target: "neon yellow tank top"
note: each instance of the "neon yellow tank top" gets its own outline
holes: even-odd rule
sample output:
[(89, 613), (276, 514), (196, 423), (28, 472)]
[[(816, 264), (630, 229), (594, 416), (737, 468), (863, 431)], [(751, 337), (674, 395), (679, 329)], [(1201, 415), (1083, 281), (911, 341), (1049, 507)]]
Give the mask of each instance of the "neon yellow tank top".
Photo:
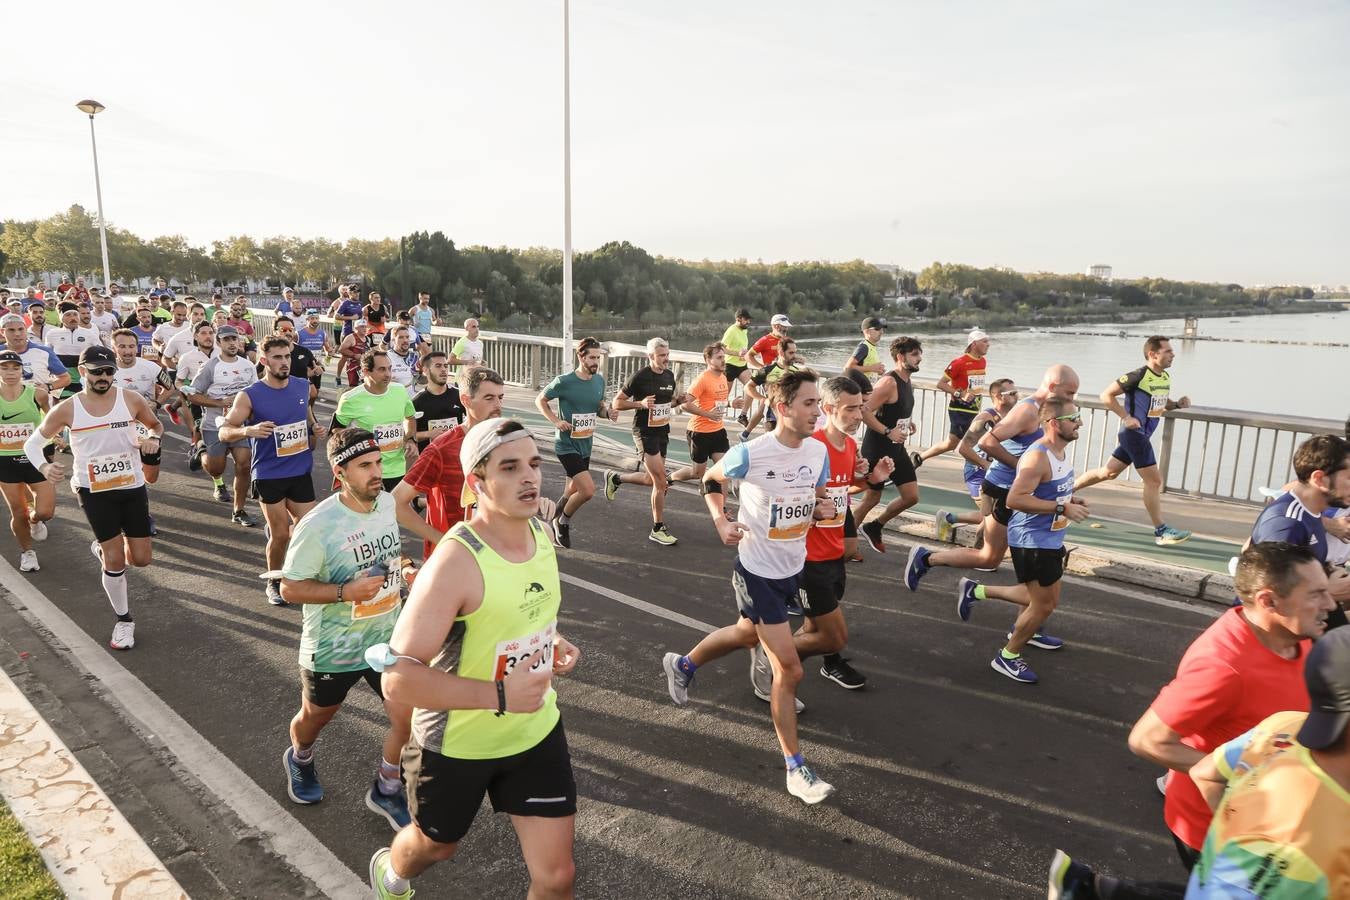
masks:
[[(485, 587), (483, 602), (475, 612), (458, 617), (431, 666), (467, 678), (492, 681), (503, 677), (541, 646), (546, 650), (539, 665), (551, 667), (561, 595), (555, 552), (538, 521), (530, 520), (536, 546), (534, 556), (525, 563), (509, 563), (488, 546), (467, 523), (458, 523), (441, 540), (454, 540), (470, 551), (479, 567)], [(551, 732), (561, 717), (556, 704), (556, 691), (550, 690), (541, 709), (529, 714), (511, 713), (498, 717), (493, 710), (414, 710), (413, 737), (420, 747), (449, 757), (468, 759), (496, 759), (520, 753), (536, 745)]]

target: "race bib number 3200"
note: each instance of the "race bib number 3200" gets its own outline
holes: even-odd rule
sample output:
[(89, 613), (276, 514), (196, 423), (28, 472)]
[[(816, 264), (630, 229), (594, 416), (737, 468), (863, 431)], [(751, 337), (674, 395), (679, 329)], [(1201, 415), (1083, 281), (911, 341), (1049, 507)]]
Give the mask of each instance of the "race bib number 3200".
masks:
[(501, 679), (509, 675), (516, 665), (526, 660), (538, 650), (542, 649), (543, 653), (533, 668), (534, 672), (552, 666), (556, 628), (556, 620), (539, 631), (523, 637), (500, 642), (496, 645), (493, 680)]

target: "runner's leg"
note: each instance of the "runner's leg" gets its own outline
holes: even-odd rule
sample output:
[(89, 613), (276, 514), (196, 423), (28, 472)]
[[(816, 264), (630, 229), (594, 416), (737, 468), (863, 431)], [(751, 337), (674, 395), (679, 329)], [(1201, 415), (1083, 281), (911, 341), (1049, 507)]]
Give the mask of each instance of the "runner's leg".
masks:
[(1156, 464), (1142, 468), (1135, 468), (1143, 483), (1143, 503), (1155, 530), (1164, 524), (1161, 512), (1162, 479), (1159, 467)]
[(20, 483), (0, 483), (0, 488), (10, 511), (10, 527), (22, 552), (32, 549), (32, 543), (26, 485)]
[(696, 665), (700, 666), (739, 650), (751, 648), (760, 641), (754, 625), (748, 618), (741, 617), (736, 624), (719, 628), (702, 639), (687, 655), (688, 659)]
[(797, 687), (801, 680), (803, 672), (801, 662), (796, 652), (791, 631), (787, 622), (755, 626), (755, 631), (765, 650), (773, 670), (773, 684), (771, 692), (771, 715), (784, 757), (792, 757), (798, 753), (797, 717), (795, 703)]
[(1016, 621), (1011, 638), (1006, 645), (1007, 652), (1018, 655), (1056, 608), (1060, 593), (1060, 581), (1047, 587), (1034, 580), (1023, 585), (1027, 591), (1029, 603), (1021, 612)]
[(806, 617), (801, 628), (792, 637), (799, 659), (803, 660), (813, 655), (824, 655), (839, 652), (847, 643), (847, 628), (842, 610), (836, 609), (826, 614), (813, 617)]
[(425, 835), (414, 822), (398, 832), (391, 845), (390, 864), (397, 876), (404, 879), (412, 879), (436, 863), (452, 858), (457, 851), (458, 843), (440, 843)]
[(1077, 491), (1086, 488), (1106, 480), (1113, 480), (1128, 467), (1127, 463), (1113, 456), (1107, 460), (1104, 466), (1089, 470), (1078, 477), (1075, 482), (1073, 490)]
[(595, 485), (590, 471), (586, 471), (569, 478), (564, 495), (565, 501), (561, 508), (561, 513), (565, 521), (578, 513), (582, 506), (595, 496)]
[(233, 486), (234, 491), (233, 504), (233, 511), (237, 513), (243, 510), (248, 496), (251, 474), (251, 449), (246, 443), (230, 449), (229, 454), (234, 462)]
[(575, 868), (573, 857), (575, 816), (557, 817), (522, 816), (512, 815), (511, 820), (521, 846), (523, 857), (530, 875), (530, 884), (527, 896), (530, 900), (569, 900), (573, 895)]

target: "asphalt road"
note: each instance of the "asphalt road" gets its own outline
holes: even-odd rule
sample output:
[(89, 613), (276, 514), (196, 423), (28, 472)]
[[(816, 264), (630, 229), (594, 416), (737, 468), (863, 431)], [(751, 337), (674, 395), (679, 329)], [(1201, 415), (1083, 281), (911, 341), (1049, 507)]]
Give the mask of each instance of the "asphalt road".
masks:
[[(1069, 642), (1058, 654), (1029, 650), (1041, 684), (1017, 685), (989, 669), (1015, 608), (990, 601), (966, 624), (954, 616), (955, 573), (936, 570), (913, 595), (898, 580), (904, 544), (850, 566), (846, 610), (853, 664), (870, 677), (866, 690), (848, 693), (807, 667), (801, 733), (806, 757), (839, 792), (811, 809), (788, 795), (767, 709), (749, 690), (745, 654), (702, 668), (686, 709), (669, 702), (660, 663), (664, 651), (690, 649), (700, 636), (697, 624), (726, 625), (736, 616), (729, 581), (733, 552), (718, 543), (700, 498), (691, 491), (672, 494), (666, 519), (679, 544), (671, 549), (649, 542), (646, 492), (626, 485), (612, 504), (599, 496), (574, 520), (574, 550), (559, 553), (566, 584), (560, 630), (584, 651), (580, 668), (557, 685), (582, 799), (576, 825), (577, 896), (590, 897), (1027, 897), (1040, 895), (1052, 850), (1061, 846), (1107, 870), (1145, 878), (1180, 877), (1153, 782), (1159, 771), (1135, 759), (1124, 746), (1127, 729), (1169, 677), (1188, 642), (1211, 621), (1214, 610), (1098, 583), (1071, 580), (1050, 628)], [(297, 702), (299, 612), (267, 606), (261, 588), (263, 532), (229, 524), (227, 505), (211, 501), (206, 477), (187, 473), (182, 442), (170, 441), (151, 503), (159, 528), (153, 567), (129, 573), (138, 645), (116, 658), (364, 879), (368, 857), (392, 834), (362, 803), (378, 758), (384, 711), (360, 685), (317, 745), (319, 769), (328, 797), (313, 808), (288, 804), (280, 759)], [(68, 491), (62, 487), (50, 539), (39, 547), (44, 570), (25, 577), (104, 646), (114, 621), (98, 583), (87, 525)], [(523, 897), (527, 878), (509, 822), (485, 807), (456, 859), (416, 881), (420, 897)], [(549, 458), (548, 493), (561, 490), (562, 472)], [(675, 615), (665, 616), (615, 599), (616, 593)], [(987, 577), (1010, 584), (1010, 570)], [(193, 893), (213, 893), (204, 880)]]

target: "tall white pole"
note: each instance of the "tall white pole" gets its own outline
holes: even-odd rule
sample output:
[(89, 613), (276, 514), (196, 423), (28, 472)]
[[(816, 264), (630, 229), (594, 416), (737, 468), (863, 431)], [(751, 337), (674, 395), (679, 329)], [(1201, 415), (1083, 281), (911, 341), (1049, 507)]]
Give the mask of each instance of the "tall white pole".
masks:
[(564, 62), (564, 146), (563, 151), (564, 173), (564, 237), (563, 260), (563, 340), (565, 348), (564, 360), (569, 362), (573, 338), (572, 235), (570, 156), (570, 0), (563, 0), (564, 23), (563, 40)]
[(91, 133), (91, 142), (93, 153), (99, 221), (99, 227), (103, 274), (103, 288), (106, 292), (111, 284), (108, 248), (106, 237), (106, 229), (101, 190), (101, 181), (99, 171), (93, 114), (89, 114)]

